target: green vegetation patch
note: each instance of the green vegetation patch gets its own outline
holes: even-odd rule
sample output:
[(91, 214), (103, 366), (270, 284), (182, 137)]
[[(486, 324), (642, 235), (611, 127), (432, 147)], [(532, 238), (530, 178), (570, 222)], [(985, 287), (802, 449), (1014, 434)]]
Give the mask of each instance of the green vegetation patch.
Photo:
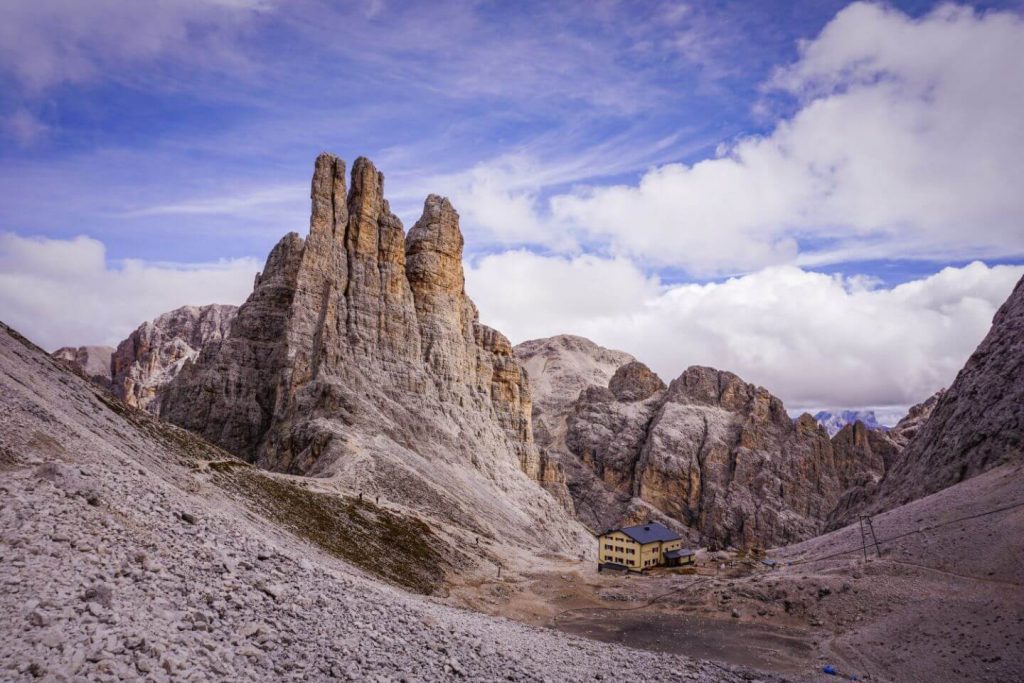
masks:
[(374, 575), (415, 592), (429, 595), (442, 585), (456, 557), (456, 551), (432, 532), (429, 526), (421, 520), (396, 514), (369, 502), (343, 496), (310, 491), (290, 481), (273, 477), (253, 468), (215, 467), (211, 464), (213, 482), (224, 490), (239, 494), (250, 509), (332, 554)]

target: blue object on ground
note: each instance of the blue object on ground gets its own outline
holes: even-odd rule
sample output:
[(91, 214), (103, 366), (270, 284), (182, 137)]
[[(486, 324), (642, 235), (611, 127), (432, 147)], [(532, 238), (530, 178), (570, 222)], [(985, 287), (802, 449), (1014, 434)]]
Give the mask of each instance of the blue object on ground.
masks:
[(831, 665), (826, 665), (822, 668), (824, 673), (830, 675), (838, 675), (837, 670)]

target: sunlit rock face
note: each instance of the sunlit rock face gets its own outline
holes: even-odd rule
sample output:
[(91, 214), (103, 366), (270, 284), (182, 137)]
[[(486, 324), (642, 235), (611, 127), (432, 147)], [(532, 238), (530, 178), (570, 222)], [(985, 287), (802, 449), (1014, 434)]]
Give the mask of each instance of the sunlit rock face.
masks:
[(505, 336), (480, 323), (476, 307), (465, 293), (459, 216), (447, 199), (432, 195), (425, 200), (422, 216), (407, 234), (384, 198), (384, 177), (367, 158), (356, 159), (347, 188), (345, 162), (331, 154), (317, 157), (312, 184), (312, 212), (308, 237), (287, 234), (271, 252), (248, 300), (239, 310), (226, 340), (208, 347), (169, 385), (160, 416), (194, 431), (261, 466), (278, 471), (331, 477), (399, 501), (481, 533), (511, 535), (512, 540), (570, 549), (581, 547), (584, 531), (573, 519), (559, 467), (543, 458), (532, 441), (530, 388)]

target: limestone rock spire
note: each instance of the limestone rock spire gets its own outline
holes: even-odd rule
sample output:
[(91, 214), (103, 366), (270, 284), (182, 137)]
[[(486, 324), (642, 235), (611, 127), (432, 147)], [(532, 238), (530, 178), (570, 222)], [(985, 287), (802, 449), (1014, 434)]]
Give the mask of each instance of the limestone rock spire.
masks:
[[(347, 194), (345, 176), (345, 162), (333, 154), (323, 152), (315, 160), (314, 172), (311, 185), (311, 201), (312, 205), (310, 227), (310, 235), (327, 234), (336, 239), (343, 238), (348, 219)], [(337, 235), (339, 228), (342, 234)]]

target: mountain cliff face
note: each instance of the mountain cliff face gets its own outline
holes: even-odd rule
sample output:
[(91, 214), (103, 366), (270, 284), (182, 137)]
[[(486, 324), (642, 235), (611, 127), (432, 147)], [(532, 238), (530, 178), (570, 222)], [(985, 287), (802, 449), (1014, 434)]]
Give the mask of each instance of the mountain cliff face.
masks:
[(776, 545), (813, 536), (825, 528), (838, 528), (853, 519), (885, 475), (900, 459), (902, 450), (924, 424), (944, 393), (940, 392), (915, 407), (891, 430), (872, 428), (857, 419), (841, 428), (832, 438), (816, 418), (806, 414), (789, 421), (779, 399), (727, 372), (692, 366), (667, 387), (652, 371), (625, 353), (604, 349), (580, 337), (560, 337), (525, 342), (515, 350), (528, 372), (535, 396), (534, 419), (536, 439), (563, 468), (578, 518), (594, 531), (655, 518), (681, 531), (691, 528), (710, 541), (747, 545)]
[(794, 423), (786, 413), (782, 402), (764, 389), (744, 382), (734, 374), (704, 367), (691, 367), (666, 388), (643, 364), (633, 363), (621, 367), (606, 388), (593, 387), (582, 394), (569, 419), (567, 443), (570, 450), (591, 466), (609, 489), (642, 500), (672, 518), (697, 529), (704, 537), (725, 544), (770, 546), (814, 535), (839, 496), (840, 486), (827, 433), (807, 414)]
[(447, 198), (428, 196), (421, 218), (406, 235), (383, 195), (383, 177), (367, 159), (356, 159), (347, 189), (344, 162), (334, 155), (322, 154), (316, 161), (312, 185), (312, 213), (308, 237), (290, 233), (275, 246), (224, 340), (209, 346), (168, 385), (160, 415), (261, 466), (284, 472), (333, 477), (349, 486), (395, 500), (475, 532), (571, 550), (581, 547), (583, 531), (545, 488), (568, 501), (560, 470), (535, 449), (531, 425), (531, 399), (526, 377), (504, 336), (479, 322), (477, 309), (465, 293), (459, 217)]
[(52, 353), (52, 357), (70, 366), (104, 389), (111, 390), (111, 358), (115, 350), (111, 347), (105, 346), (82, 346), (80, 347), (63, 347)]
[(888, 436), (894, 440), (903, 449), (917, 433), (927, 422), (939, 401), (945, 393), (945, 389), (941, 389), (923, 402), (911, 407), (903, 418), (887, 432)]
[(837, 468), (827, 433), (808, 415), (790, 421), (781, 402), (765, 390), (746, 383), (732, 373), (692, 366), (667, 387), (650, 369), (627, 354), (605, 349), (578, 337), (557, 337), (524, 343), (516, 351), (527, 370), (536, 396), (535, 419), (537, 438), (562, 465), (579, 519), (595, 530), (654, 518), (682, 531), (691, 528), (711, 541), (747, 545), (773, 545), (815, 534), (841, 493), (844, 481)]
[(162, 390), (181, 370), (186, 363), (195, 359), (203, 347), (210, 343), (217, 343), (227, 335), (237, 310), (236, 306), (213, 304), (204, 306), (185, 306), (163, 314), (141, 325), (119, 344), (108, 366), (111, 385), (115, 395), (129, 405), (159, 414)]
[(889, 509), (935, 492), (1003, 464), (1024, 460), (1024, 277), (994, 317), (990, 331), (971, 356), (952, 384), (935, 403), (930, 416), (916, 431), (898, 460), (882, 481), (867, 507), (872, 512)]
[(594, 531), (602, 531), (613, 526), (645, 522), (653, 518), (682, 532), (687, 529), (677, 521), (665, 516), (660, 510), (629, 494), (610, 489), (595, 473), (594, 469), (569, 450), (566, 444), (567, 425), (581, 392), (590, 387), (606, 387), (620, 368), (636, 359), (627, 353), (602, 347), (585, 338), (571, 335), (559, 335), (553, 337), (522, 342), (514, 348), (517, 359), (527, 372), (534, 400), (532, 416), (535, 441), (544, 458), (557, 467), (565, 482), (568, 501), (564, 503), (573, 509), (577, 518)]

